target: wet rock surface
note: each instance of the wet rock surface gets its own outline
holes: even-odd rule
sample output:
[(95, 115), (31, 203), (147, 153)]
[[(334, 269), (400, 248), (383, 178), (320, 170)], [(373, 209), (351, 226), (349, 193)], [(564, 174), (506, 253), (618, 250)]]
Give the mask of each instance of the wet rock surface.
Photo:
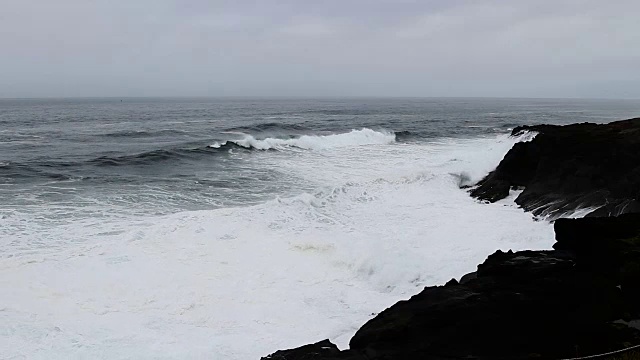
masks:
[(548, 125), (524, 126), (515, 128), (511, 134), (517, 135), (529, 130), (539, 133), (532, 141), (517, 143), (505, 156), (496, 169), (483, 179), (471, 193), (473, 197), (492, 202), (499, 200), (507, 196), (511, 188), (524, 186), (524, 191), (514, 200), (526, 210), (538, 215), (556, 217), (579, 208), (591, 207), (598, 208), (589, 216), (615, 216), (623, 213), (640, 212), (640, 118), (636, 118), (607, 124), (595, 124), (587, 123), (562, 126)]

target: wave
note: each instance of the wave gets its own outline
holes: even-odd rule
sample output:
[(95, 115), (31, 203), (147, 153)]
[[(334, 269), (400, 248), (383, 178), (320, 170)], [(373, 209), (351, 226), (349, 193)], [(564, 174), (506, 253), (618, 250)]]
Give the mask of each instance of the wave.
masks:
[[(0, 178), (39, 178), (59, 179), (63, 180), (68, 178), (67, 170), (87, 166), (108, 167), (131, 166), (148, 166), (175, 161), (196, 161), (205, 157), (230, 155), (238, 152), (306, 150), (316, 151), (372, 145), (384, 145), (399, 142), (412, 142), (424, 138), (424, 134), (407, 131), (398, 131), (376, 130), (364, 128), (358, 130), (354, 129), (348, 132), (323, 135), (288, 135), (262, 138), (239, 131), (232, 130), (247, 130), (247, 127), (236, 127), (224, 132), (224, 134), (241, 138), (224, 140), (207, 145), (196, 145), (152, 150), (133, 154), (100, 156), (89, 160), (65, 162), (61, 161), (48, 162), (42, 161), (31, 163), (1, 163), (0, 168)], [(272, 128), (284, 129), (282, 125), (274, 123), (267, 123), (256, 126), (256, 129), (265, 130)], [(121, 133), (122, 136), (140, 136), (143, 132)], [(289, 130), (302, 129), (300, 125), (285, 125)], [(524, 134), (522, 141), (530, 140), (535, 134)], [(64, 169), (61, 174), (54, 169)]]
[(155, 163), (176, 160), (196, 159), (198, 156), (207, 155), (212, 155), (220, 153), (224, 150), (227, 152), (233, 148), (241, 150), (247, 149), (232, 144), (224, 149), (218, 149), (207, 146), (192, 148), (160, 149), (150, 151), (136, 154), (119, 156), (102, 156), (88, 161), (89, 164), (100, 166), (114, 166), (137, 165), (150, 165)]
[[(279, 151), (291, 149), (321, 150), (334, 148), (381, 144), (387, 144), (395, 142), (396, 136), (394, 132), (376, 131), (364, 128), (346, 133), (323, 135), (305, 135), (289, 138), (270, 137), (262, 139), (240, 132), (225, 132), (229, 134), (234, 134), (243, 138), (236, 140), (228, 140), (208, 145), (189, 147), (179, 147), (163, 149), (156, 149), (140, 153), (115, 156), (111, 155), (100, 156), (89, 160), (81, 161), (42, 161), (27, 163), (20, 163), (10, 162), (0, 163), (0, 178), (10, 179), (23, 178), (43, 178), (64, 180), (68, 179), (67, 170), (84, 166), (109, 167), (132, 166), (147, 166), (174, 161), (197, 161), (203, 157), (227, 155), (239, 152), (262, 151), (268, 150)], [(57, 172), (56, 169), (64, 169), (62, 173)]]
[[(66, 181), (75, 179), (75, 177), (71, 175), (53, 171), (50, 169), (54, 167), (50, 164), (43, 164), (40, 166), (32, 166), (27, 164), (12, 162), (2, 162), (0, 165), (0, 183), (2, 183), (8, 179), (17, 179), (21, 180), (34, 179), (38, 178), (43, 179), (59, 181)], [(65, 167), (65, 164), (61, 165)]]
[[(8, 323), (25, 324), (23, 331), (7, 339), (26, 344), (21, 348), (7, 346), (3, 354), (37, 354), (40, 348), (39, 334), (49, 334), (54, 325), (60, 328), (51, 348), (46, 349), (48, 357), (68, 358), (70, 354), (88, 358), (109, 354), (116, 358), (121, 354), (157, 357), (170, 353), (171, 357), (240, 359), (257, 358), (291, 342), (303, 343), (318, 336), (317, 329), (343, 347), (358, 327), (374, 313), (430, 285), (443, 283), (453, 277), (475, 270), (475, 265), (497, 249), (547, 248), (553, 243), (553, 229), (547, 222), (536, 222), (509, 201), (486, 207), (458, 189), (458, 179), (450, 174), (463, 174), (472, 181), (487, 174), (518, 138), (503, 136), (498, 138), (448, 139), (403, 146), (377, 148), (372, 151), (302, 152), (283, 158), (265, 156), (252, 166), (265, 169), (277, 168), (283, 176), (311, 186), (258, 204), (157, 216), (150, 212), (142, 217), (118, 217), (119, 207), (84, 206), (77, 211), (103, 213), (105, 218), (80, 218), (67, 226), (42, 226), (42, 212), (55, 211), (50, 204), (39, 212), (11, 214), (0, 229), (21, 240), (20, 246), (10, 245), (0, 248), (7, 257), (3, 275), (14, 280), (16, 291), (7, 293), (8, 303), (23, 304), (20, 308), (8, 308), (2, 313)], [(99, 333), (89, 334), (97, 346), (74, 347), (87, 323), (103, 323)], [(149, 338), (171, 346), (158, 349), (146, 348)], [(35, 320), (30, 315), (44, 308), (53, 309)], [(211, 338), (208, 347), (193, 346)], [(251, 334), (257, 341), (246, 343), (246, 334)], [(312, 322), (318, 325), (313, 330), (303, 324)], [(35, 283), (47, 285), (38, 289), (28, 285)], [(185, 335), (175, 341), (175, 331)], [(277, 332), (280, 343), (272, 341)]]
[(295, 148), (311, 150), (322, 150), (336, 148), (369, 145), (380, 145), (392, 143), (396, 141), (396, 134), (392, 132), (380, 131), (376, 131), (366, 128), (359, 130), (352, 130), (348, 133), (344, 133), (327, 135), (305, 135), (295, 138), (284, 139), (278, 138), (274, 138), (256, 139), (253, 135), (244, 134), (244, 138), (237, 140), (228, 140), (221, 143), (216, 142), (208, 147), (218, 149), (223, 148), (233, 144), (247, 149), (268, 150), (283, 150), (289, 148)]
[(145, 164), (177, 158), (184, 156), (179, 150), (155, 150), (147, 152), (132, 155), (128, 155), (116, 157), (102, 156), (89, 161), (88, 163), (99, 166), (117, 166), (135, 164)]
[[(116, 155), (106, 155), (83, 161), (55, 161), (51, 162), (43, 161), (28, 163), (0, 163), (0, 178), (35, 178), (64, 179), (68, 177), (67, 170), (86, 166), (109, 167), (132, 166), (148, 166), (175, 161), (196, 161), (205, 157), (230, 155), (238, 152), (267, 151), (309, 150), (315, 151), (371, 145), (383, 145), (398, 142), (411, 142), (425, 138), (424, 134), (408, 131), (399, 131), (375, 130), (367, 128), (357, 129), (342, 133), (306, 135), (285, 135), (262, 138), (242, 132), (252, 128), (257, 131), (266, 131), (273, 129), (293, 131), (305, 129), (299, 125), (285, 125), (274, 123), (267, 123), (249, 127), (240, 127), (230, 128), (222, 134), (240, 138), (220, 141), (207, 145), (191, 144), (190, 148), (186, 146), (152, 150), (134, 154)], [(123, 136), (127, 137), (152, 136), (150, 132), (139, 131), (104, 134), (104, 136)], [(65, 169), (60, 173), (56, 170)]]
[[(85, 161), (73, 161), (69, 162), (55, 161), (42, 161), (26, 163), (8, 162), (0, 163), (0, 179), (43, 178), (58, 180), (68, 180), (74, 177), (65, 173), (86, 166), (106, 167), (129, 166), (140, 166), (151, 165), (170, 161), (196, 159), (200, 156), (220, 153), (221, 151), (205, 146), (194, 148), (160, 149), (134, 154), (118, 156), (102, 156)], [(239, 146), (234, 146), (239, 150), (248, 150)]]
[(257, 139), (253, 136), (239, 132), (226, 132), (244, 137), (238, 140), (228, 140), (201, 147), (191, 148), (159, 149), (137, 154), (114, 157), (108, 156), (103, 156), (89, 161), (92, 165), (103, 166), (141, 165), (180, 159), (192, 159), (201, 155), (210, 155), (233, 152), (235, 150), (284, 150), (291, 148), (318, 150), (342, 147), (378, 144), (387, 144), (395, 141), (395, 134), (390, 132), (380, 132), (365, 128), (361, 130), (353, 130), (348, 133), (325, 135), (305, 135), (295, 138), (273, 138)]

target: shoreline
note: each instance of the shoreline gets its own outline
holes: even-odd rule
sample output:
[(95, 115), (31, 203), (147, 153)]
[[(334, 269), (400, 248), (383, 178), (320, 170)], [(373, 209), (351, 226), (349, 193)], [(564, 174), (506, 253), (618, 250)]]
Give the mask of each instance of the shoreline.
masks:
[[(272, 354), (262, 359), (398, 359), (409, 358), (450, 359), (465, 358), (488, 359), (570, 358), (614, 351), (640, 343), (640, 244), (640, 207), (638, 203), (640, 179), (640, 118), (599, 125), (586, 123), (561, 126), (542, 125), (514, 128), (513, 135), (526, 131), (539, 132), (533, 141), (514, 145), (497, 167), (470, 192), (473, 197), (492, 203), (507, 196), (512, 188), (525, 188), (516, 201), (524, 210), (555, 221), (556, 242), (553, 250), (508, 252), (496, 251), (473, 272), (439, 286), (426, 287), (422, 292), (383, 311), (364, 325), (350, 341), (350, 349), (341, 351), (327, 340)], [(568, 213), (586, 207), (599, 208), (581, 219), (560, 219)]]

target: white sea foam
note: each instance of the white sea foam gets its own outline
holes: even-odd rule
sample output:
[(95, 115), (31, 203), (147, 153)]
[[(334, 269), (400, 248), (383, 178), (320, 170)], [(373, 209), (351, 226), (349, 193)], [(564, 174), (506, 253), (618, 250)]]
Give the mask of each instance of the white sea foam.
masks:
[[(228, 141), (246, 148), (252, 148), (260, 150), (294, 148), (318, 150), (323, 150), (333, 148), (347, 147), (378, 144), (389, 144), (395, 142), (395, 134), (391, 132), (376, 131), (366, 128), (359, 130), (353, 130), (347, 133), (343, 133), (327, 135), (304, 135), (297, 138), (286, 139), (274, 138), (257, 139), (251, 135), (240, 133), (235, 133), (243, 136), (243, 139)], [(218, 143), (217, 142), (209, 146), (213, 148), (219, 148), (228, 142)]]
[[(38, 218), (11, 220), (34, 224), (0, 243), (4, 257), (0, 263), (0, 353), (9, 358), (51, 359), (112, 358), (161, 358), (256, 359), (275, 350), (329, 338), (344, 348), (357, 328), (381, 310), (420, 291), (424, 286), (442, 283), (470, 271), (496, 249), (550, 248), (554, 235), (549, 223), (533, 221), (530, 215), (515, 207), (510, 198), (495, 204), (480, 204), (457, 187), (463, 177), (467, 183), (476, 181), (493, 168), (517, 139), (505, 137), (468, 140), (446, 139), (424, 144), (392, 143), (392, 135), (363, 130), (342, 135), (264, 142), (257, 146), (295, 146), (319, 150), (264, 156), (254, 166), (277, 167), (282, 173), (310, 184), (308, 192), (285, 196), (258, 205), (116, 221), (87, 218), (65, 226), (37, 230)], [(365, 143), (380, 145), (349, 148), (340, 146)]]

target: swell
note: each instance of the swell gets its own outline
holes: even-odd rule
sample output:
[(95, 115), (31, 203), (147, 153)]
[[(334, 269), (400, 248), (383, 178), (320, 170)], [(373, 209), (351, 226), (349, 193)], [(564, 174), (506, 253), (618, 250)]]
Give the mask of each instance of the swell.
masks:
[(113, 156), (103, 156), (87, 161), (88, 164), (96, 166), (125, 166), (148, 165), (176, 160), (196, 160), (200, 157), (206, 156), (210, 156), (223, 153), (233, 149), (244, 150), (248, 150), (241, 147), (231, 144), (224, 148), (213, 148), (209, 146), (202, 146), (194, 148), (182, 148), (158, 149), (146, 152), (136, 154), (112, 157)]
[(193, 148), (158, 149), (137, 154), (115, 157), (103, 156), (89, 161), (89, 163), (98, 166), (145, 165), (174, 160), (191, 159), (201, 156), (207, 156), (223, 154), (227, 154), (236, 150), (244, 151), (269, 150), (278, 150), (282, 151), (292, 148), (316, 150), (340, 147), (395, 143), (395, 133), (378, 132), (367, 128), (360, 130), (352, 130), (352, 132), (327, 135), (303, 135), (298, 137), (278, 138), (269, 137), (262, 139), (239, 132), (230, 133), (240, 137), (240, 139), (231, 139), (204, 146)]
[(84, 173), (87, 167), (134, 167), (160, 165), (178, 161), (196, 161), (204, 157), (208, 157), (223, 153), (228, 153), (234, 149), (241, 151), (248, 151), (250, 150), (231, 143), (220, 150), (209, 146), (203, 146), (192, 148), (181, 148), (157, 149), (140, 153), (117, 156), (101, 156), (83, 161), (50, 161), (42, 160), (26, 162), (8, 162), (0, 163), (0, 181), (27, 179), (40, 179), (64, 181), (85, 177), (71, 174)]
[[(61, 181), (65, 181), (73, 179), (73, 176), (57, 171), (52, 171), (51, 164), (28, 164), (12, 162), (0, 163), (0, 184), (12, 180), (25, 180), (37, 178), (49, 180)], [(63, 163), (62, 166), (66, 166)]]
[[(205, 144), (155, 149), (138, 153), (121, 155), (105, 155), (92, 158), (88, 160), (68, 161), (54, 161), (40, 160), (25, 162), (8, 162), (0, 163), (0, 179), (42, 178), (58, 180), (67, 180), (73, 178), (69, 173), (74, 173), (74, 169), (81, 169), (87, 167), (132, 167), (162, 165), (173, 162), (196, 161), (206, 158), (225, 156), (240, 152), (266, 151), (315, 150), (324, 150), (338, 148), (389, 144), (399, 141), (408, 141), (415, 140), (421, 136), (408, 131), (390, 132), (381, 130), (377, 131), (366, 128), (340, 133), (335, 133), (324, 135), (290, 135), (260, 138), (238, 130), (248, 131), (250, 127), (254, 130), (266, 131), (270, 129), (276, 129), (303, 130), (303, 126), (268, 123), (249, 127), (236, 127), (224, 133), (230, 138)], [(145, 132), (126, 133), (128, 132), (105, 134), (107, 136), (139, 137)]]

